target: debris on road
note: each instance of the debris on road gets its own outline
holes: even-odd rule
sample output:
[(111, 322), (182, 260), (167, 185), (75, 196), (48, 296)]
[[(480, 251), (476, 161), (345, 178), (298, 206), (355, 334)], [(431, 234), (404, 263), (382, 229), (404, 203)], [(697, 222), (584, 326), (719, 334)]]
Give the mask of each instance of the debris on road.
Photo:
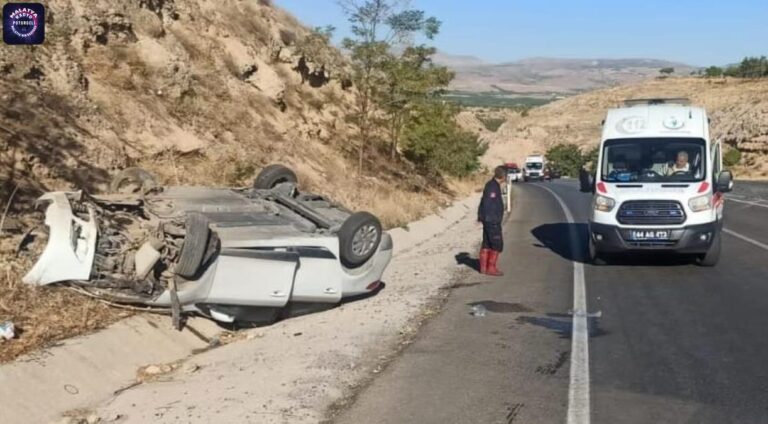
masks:
[(12, 321), (7, 321), (0, 324), (0, 337), (4, 340), (12, 340), (15, 336), (15, 327)]
[(151, 364), (138, 369), (136, 380), (140, 382), (154, 381), (178, 369), (181, 365), (181, 361), (171, 362), (173, 363), (159, 364)]
[(194, 363), (189, 363), (185, 365), (183, 371), (187, 374), (191, 374), (196, 372), (200, 370), (200, 366), (198, 364)]
[(480, 304), (476, 304), (478, 305), (473, 305), (470, 310), (470, 315), (477, 317), (484, 317), (487, 315), (487, 311), (486, 307)]

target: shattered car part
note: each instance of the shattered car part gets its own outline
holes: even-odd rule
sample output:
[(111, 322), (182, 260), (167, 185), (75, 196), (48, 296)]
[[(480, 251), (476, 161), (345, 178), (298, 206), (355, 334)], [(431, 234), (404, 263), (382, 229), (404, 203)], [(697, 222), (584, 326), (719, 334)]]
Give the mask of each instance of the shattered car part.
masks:
[(87, 220), (75, 215), (69, 203), (69, 196), (76, 200), (80, 198), (82, 193), (70, 193), (56, 192), (45, 194), (38, 199), (38, 203), (47, 203), (45, 223), (49, 230), (48, 244), (35, 265), (22, 280), (28, 284), (43, 285), (58, 281), (69, 280), (81, 280), (88, 279), (91, 273), (98, 229), (92, 208), (87, 208)]
[[(92, 294), (114, 301), (200, 313), (222, 322), (272, 320), (289, 304), (336, 304), (343, 298), (375, 291), (392, 254), (392, 241), (375, 216), (364, 212), (353, 213), (319, 195), (298, 192), (293, 172), (279, 165), (265, 168), (252, 189), (157, 186), (146, 192), (146, 184), (134, 184), (139, 192), (91, 196), (81, 193), (54, 192), (43, 195), (39, 200), (46, 203), (45, 223), (50, 233), (47, 244), (24, 280), (26, 284), (43, 285), (64, 282), (75, 284)], [(129, 174), (148, 178), (146, 171), (134, 171)]]
[(10, 321), (7, 321), (0, 324), (0, 337), (4, 340), (12, 340), (15, 336), (15, 328), (14, 323)]

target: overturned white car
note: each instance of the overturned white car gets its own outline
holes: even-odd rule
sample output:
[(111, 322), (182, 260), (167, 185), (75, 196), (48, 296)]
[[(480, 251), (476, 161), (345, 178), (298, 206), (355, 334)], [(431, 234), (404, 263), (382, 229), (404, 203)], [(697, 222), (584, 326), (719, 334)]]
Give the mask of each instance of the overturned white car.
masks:
[[(298, 307), (337, 304), (344, 298), (375, 292), (381, 285), (380, 279), (392, 256), (392, 241), (375, 216), (365, 212), (352, 213), (322, 196), (298, 192), (295, 174), (285, 166), (271, 165), (262, 170), (252, 188), (242, 189), (195, 187), (160, 187), (150, 173), (137, 168), (126, 169), (114, 178), (109, 195), (90, 196), (80, 192), (50, 192), (40, 197), (37, 204), (45, 206), (45, 231), (37, 236), (45, 245), (35, 264), (24, 278), (25, 283), (39, 285), (67, 282), (102, 298), (115, 302), (145, 305), (171, 309), (176, 320), (185, 312), (199, 313), (222, 322), (272, 322), (286, 306)], [(33, 244), (36, 235), (28, 234), (27, 244)]]

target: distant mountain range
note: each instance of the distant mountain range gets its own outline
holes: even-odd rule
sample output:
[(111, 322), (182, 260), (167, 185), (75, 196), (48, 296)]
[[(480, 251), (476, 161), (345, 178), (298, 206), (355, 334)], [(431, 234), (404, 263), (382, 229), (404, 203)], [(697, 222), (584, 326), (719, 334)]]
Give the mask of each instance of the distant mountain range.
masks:
[(686, 64), (654, 59), (575, 59), (553, 58), (531, 58), (505, 63), (488, 63), (476, 57), (453, 55), (439, 51), (433, 58), (435, 63), (449, 67), (455, 71), (456, 77), (451, 86), (451, 90), (471, 92), (495, 92), (512, 95), (565, 95), (637, 82), (660, 75), (659, 71), (663, 68), (675, 68), (675, 75), (688, 75), (699, 68)]

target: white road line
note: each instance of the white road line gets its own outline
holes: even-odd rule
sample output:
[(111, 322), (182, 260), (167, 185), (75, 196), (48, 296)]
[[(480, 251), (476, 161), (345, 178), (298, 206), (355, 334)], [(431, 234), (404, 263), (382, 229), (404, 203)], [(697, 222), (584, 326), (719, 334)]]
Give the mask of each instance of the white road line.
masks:
[(761, 207), (768, 208), (768, 204), (765, 204), (751, 201), (747, 201), (735, 199), (731, 197), (726, 197), (726, 201), (731, 201), (744, 204)]
[[(588, 335), (586, 293), (583, 263), (574, 259), (573, 263), (574, 303), (573, 307), (572, 340), (568, 407), (567, 416), (567, 424), (590, 424), (590, 388)], [(571, 244), (571, 252), (575, 259), (579, 256), (578, 235), (575, 231), (575, 222), (570, 210), (560, 196), (548, 187), (541, 185), (535, 185), (549, 191), (559, 203), (571, 228), (570, 240)]]
[(768, 250), (768, 245), (738, 233), (728, 229), (724, 228), (723, 227), (723, 232), (740, 239), (746, 242), (750, 243), (763, 249)]

